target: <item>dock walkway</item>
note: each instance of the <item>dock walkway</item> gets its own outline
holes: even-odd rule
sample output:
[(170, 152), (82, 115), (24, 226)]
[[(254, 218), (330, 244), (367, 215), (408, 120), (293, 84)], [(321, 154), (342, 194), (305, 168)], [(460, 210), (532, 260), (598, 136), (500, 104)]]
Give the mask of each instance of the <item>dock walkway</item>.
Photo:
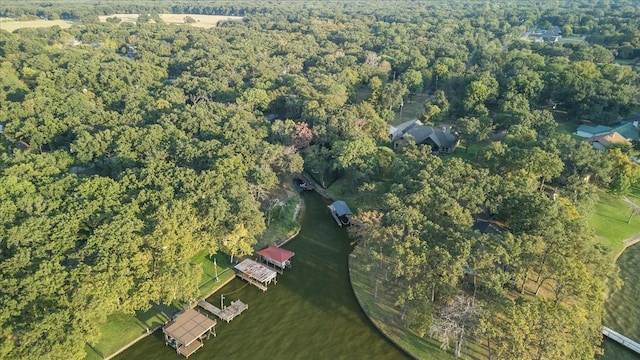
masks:
[(605, 326), (601, 326), (601, 330), (603, 335), (637, 353), (640, 354), (640, 344), (611, 329)]
[(209, 312), (213, 314), (222, 320), (228, 323), (243, 312), (248, 309), (248, 305), (239, 300), (233, 302), (228, 306), (223, 309), (221, 309), (202, 299), (198, 301), (198, 305)]
[(249, 283), (257, 287), (263, 291), (263, 292), (267, 290), (269, 288), (262, 283), (261, 283), (255, 280), (249, 276), (241, 272), (238, 272), (236, 275), (241, 278), (245, 280)]

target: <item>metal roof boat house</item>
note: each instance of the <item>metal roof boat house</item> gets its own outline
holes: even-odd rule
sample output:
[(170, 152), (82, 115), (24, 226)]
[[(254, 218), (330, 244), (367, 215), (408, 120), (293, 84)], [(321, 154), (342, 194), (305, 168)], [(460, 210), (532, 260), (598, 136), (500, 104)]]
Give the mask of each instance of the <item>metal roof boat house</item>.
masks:
[(353, 214), (345, 202), (340, 200), (338, 200), (327, 206), (339, 226), (350, 225), (350, 219)]

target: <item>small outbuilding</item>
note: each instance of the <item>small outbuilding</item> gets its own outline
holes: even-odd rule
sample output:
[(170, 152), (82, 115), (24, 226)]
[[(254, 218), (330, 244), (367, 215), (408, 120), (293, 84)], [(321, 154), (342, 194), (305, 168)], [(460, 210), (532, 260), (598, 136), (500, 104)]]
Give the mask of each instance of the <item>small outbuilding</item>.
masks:
[(350, 221), (353, 214), (345, 202), (340, 200), (338, 200), (327, 206), (330, 210), (332, 215), (340, 227), (341, 226), (346, 225), (350, 225)]
[(165, 340), (166, 344), (174, 348), (180, 354), (188, 358), (191, 355), (197, 350), (203, 346), (203, 339), (206, 335), (208, 339), (213, 331), (215, 337), (215, 332), (214, 328), (217, 320), (209, 318), (193, 309), (187, 309), (179, 314), (162, 328), (165, 335)]
[(256, 252), (258, 253), (265, 262), (270, 263), (282, 269), (287, 267), (291, 267), (291, 263), (290, 259), (296, 254), (294, 252), (284, 249), (270, 245), (268, 245)]

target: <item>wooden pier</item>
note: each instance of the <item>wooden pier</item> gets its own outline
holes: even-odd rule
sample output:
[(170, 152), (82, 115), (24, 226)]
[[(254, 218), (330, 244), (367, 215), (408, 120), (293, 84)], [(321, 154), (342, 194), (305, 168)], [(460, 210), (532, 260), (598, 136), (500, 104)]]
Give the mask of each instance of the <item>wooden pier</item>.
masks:
[(241, 272), (237, 273), (236, 275), (239, 277), (243, 279), (249, 283), (257, 287), (264, 292), (265, 291), (269, 288), (265, 285), (255, 280), (249, 276)]
[(601, 330), (603, 335), (614, 341), (639, 354), (640, 354), (640, 344), (611, 329), (605, 326), (601, 326)]
[(248, 305), (239, 300), (233, 302), (228, 306), (222, 309), (221, 309), (202, 299), (198, 301), (198, 305), (209, 312), (213, 314), (222, 320), (228, 323), (243, 312), (248, 309)]
[(236, 275), (262, 290), (263, 291), (267, 291), (267, 285), (272, 283), (277, 283), (276, 279), (277, 273), (273, 270), (251, 259), (245, 259), (233, 267), (238, 271)]

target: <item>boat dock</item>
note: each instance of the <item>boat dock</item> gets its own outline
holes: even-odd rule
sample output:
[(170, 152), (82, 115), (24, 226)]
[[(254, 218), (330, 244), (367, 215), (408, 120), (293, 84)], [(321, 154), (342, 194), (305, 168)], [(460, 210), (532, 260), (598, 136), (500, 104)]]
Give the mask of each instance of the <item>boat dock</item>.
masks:
[(249, 283), (255, 286), (264, 292), (265, 291), (269, 288), (265, 285), (257, 281), (256, 281), (249, 276), (241, 272), (236, 275)]
[(273, 270), (257, 262), (250, 259), (246, 259), (233, 267), (238, 271), (236, 275), (253, 285), (264, 291), (268, 290), (267, 285), (273, 282), (276, 283), (276, 277), (277, 273)]
[(233, 302), (228, 306), (221, 309), (202, 299), (198, 301), (198, 305), (209, 312), (213, 314), (222, 320), (228, 323), (243, 312), (248, 309), (248, 305), (239, 300)]
[(605, 326), (601, 326), (601, 330), (603, 335), (614, 341), (639, 354), (640, 354), (640, 344), (613, 330)]

